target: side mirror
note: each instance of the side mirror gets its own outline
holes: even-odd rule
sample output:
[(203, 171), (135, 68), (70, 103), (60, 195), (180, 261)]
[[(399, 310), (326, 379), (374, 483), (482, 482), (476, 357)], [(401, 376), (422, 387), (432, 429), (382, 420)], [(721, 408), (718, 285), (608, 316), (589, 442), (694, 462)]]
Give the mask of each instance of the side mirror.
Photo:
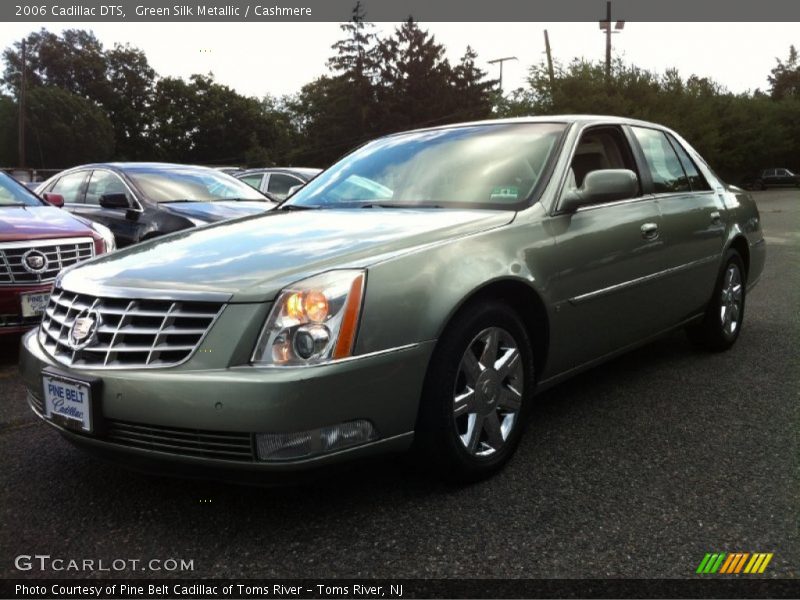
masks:
[(43, 193), (43, 199), (50, 204), (58, 208), (62, 208), (65, 203), (64, 197), (62, 195), (53, 193)]
[(581, 188), (568, 191), (561, 199), (560, 207), (562, 211), (571, 212), (584, 205), (633, 198), (638, 193), (638, 178), (633, 171), (626, 169), (603, 169), (589, 172), (585, 177)]
[(129, 208), (130, 204), (125, 193), (113, 193), (111, 194), (105, 194), (100, 197), (99, 203), (101, 207), (112, 209), (125, 209)]
[(298, 191), (303, 188), (305, 184), (300, 184), (290, 187), (287, 194), (287, 198), (292, 196), (293, 195)]

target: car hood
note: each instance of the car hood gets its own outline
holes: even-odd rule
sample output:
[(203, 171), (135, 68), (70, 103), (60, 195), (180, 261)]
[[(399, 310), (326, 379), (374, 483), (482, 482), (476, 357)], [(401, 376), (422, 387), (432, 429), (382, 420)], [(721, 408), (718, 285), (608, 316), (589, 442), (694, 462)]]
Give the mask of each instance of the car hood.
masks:
[[(372, 209), (275, 211), (261, 215), (187, 230), (130, 247), (66, 272), (61, 283), (67, 289), (90, 293), (134, 296), (143, 291), (152, 296), (167, 298), (192, 297), (199, 294), (218, 294), (239, 302), (271, 300), (286, 285), (317, 273), (336, 268), (364, 267), (418, 247), (500, 226), (513, 220), (515, 213), (510, 211), (425, 209)], [(113, 289), (126, 290), (115, 293)]]
[(267, 201), (215, 201), (213, 202), (186, 202), (164, 203), (160, 205), (163, 210), (204, 223), (209, 223), (227, 220), (239, 217), (261, 213), (274, 208), (277, 204)]
[(91, 229), (81, 221), (66, 211), (55, 207), (42, 205), (43, 206), (9, 207), (0, 207), (0, 241), (4, 242), (81, 236), (86, 237), (92, 237)]

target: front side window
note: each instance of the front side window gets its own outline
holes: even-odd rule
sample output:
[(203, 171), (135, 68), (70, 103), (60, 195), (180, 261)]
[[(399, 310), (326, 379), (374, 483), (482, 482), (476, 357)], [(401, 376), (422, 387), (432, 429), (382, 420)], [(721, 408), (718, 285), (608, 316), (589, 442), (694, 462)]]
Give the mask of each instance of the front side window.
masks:
[(690, 191), (689, 180), (675, 152), (665, 134), (658, 130), (639, 127), (631, 127), (642, 149), (652, 177), (655, 193), (670, 193)]
[(96, 170), (92, 174), (87, 188), (85, 200), (85, 204), (99, 205), (101, 196), (111, 194), (125, 194), (130, 202), (131, 198), (126, 186), (118, 176), (108, 171)]
[(296, 178), (285, 174), (277, 173), (272, 173), (270, 177), (267, 191), (278, 199), (281, 200), (285, 199), (288, 195), (291, 188), (304, 183)]
[(87, 171), (81, 171), (65, 175), (58, 180), (49, 192), (61, 195), (64, 199), (64, 203), (80, 203), (83, 199), (83, 185), (87, 176)]
[(313, 207), (359, 207), (375, 203), (391, 207), (420, 206), (451, 208), (517, 209), (526, 204), (567, 126), (559, 123), (522, 123), (516, 124), (465, 126), (399, 134), (374, 141), (353, 152), (310, 182), (288, 201), (290, 205)]

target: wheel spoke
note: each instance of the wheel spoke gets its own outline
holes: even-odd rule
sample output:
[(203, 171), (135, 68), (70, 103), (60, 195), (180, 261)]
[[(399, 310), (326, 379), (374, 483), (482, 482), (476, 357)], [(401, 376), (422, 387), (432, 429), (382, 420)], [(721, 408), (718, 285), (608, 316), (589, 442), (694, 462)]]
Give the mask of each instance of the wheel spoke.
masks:
[(475, 411), (473, 406), (474, 402), (475, 393), (474, 389), (468, 387), (466, 391), (458, 395), (454, 399), (454, 416), (457, 418), (465, 414)]
[(474, 418), (471, 414), (469, 421), (470, 421), (466, 435), (465, 446), (470, 454), (475, 454), (481, 434), (483, 430), (483, 426), (484, 416), (475, 413)]
[(461, 365), (462, 370), (466, 377), (468, 385), (473, 386), (474, 387), (480, 374), (484, 370), (471, 348), (468, 348), (462, 360)]
[(494, 411), (487, 415), (483, 423), (484, 428), (487, 434), (487, 442), (493, 449), (497, 450), (501, 448), (504, 442), (499, 420), (497, 413)]
[(493, 366), (497, 357), (499, 341), (498, 331), (494, 328), (489, 330), (483, 341), (486, 343), (480, 359), (480, 363), (485, 369)]
[(503, 380), (510, 375), (512, 370), (519, 364), (520, 355), (516, 348), (509, 348), (500, 359), (496, 361), (494, 367), (501, 379)]

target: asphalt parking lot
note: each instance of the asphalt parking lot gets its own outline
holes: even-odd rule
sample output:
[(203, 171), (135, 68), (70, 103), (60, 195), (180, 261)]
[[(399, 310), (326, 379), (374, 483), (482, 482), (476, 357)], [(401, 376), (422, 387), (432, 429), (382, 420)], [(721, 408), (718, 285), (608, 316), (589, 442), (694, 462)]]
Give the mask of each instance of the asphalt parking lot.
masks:
[(748, 298), (744, 330), (734, 349), (715, 356), (695, 351), (678, 332), (555, 388), (541, 397), (518, 453), (505, 471), (488, 481), (461, 489), (444, 486), (417, 472), (410, 460), (390, 459), (302, 486), (266, 489), (154, 478), (128, 473), (80, 453), (30, 413), (16, 368), (16, 341), (3, 340), (0, 361), (0, 512), (0, 573), (1, 577), (90, 576), (105, 574), (17, 571), (13, 559), (20, 554), (43, 554), (70, 559), (192, 559), (193, 573), (121, 572), (116, 575), (216, 577), (567, 577), (690, 577), (706, 552), (775, 552), (765, 576), (797, 577), (800, 572), (798, 517), (800, 506), (800, 268), (800, 190), (756, 192), (768, 243), (768, 260), (763, 279)]

